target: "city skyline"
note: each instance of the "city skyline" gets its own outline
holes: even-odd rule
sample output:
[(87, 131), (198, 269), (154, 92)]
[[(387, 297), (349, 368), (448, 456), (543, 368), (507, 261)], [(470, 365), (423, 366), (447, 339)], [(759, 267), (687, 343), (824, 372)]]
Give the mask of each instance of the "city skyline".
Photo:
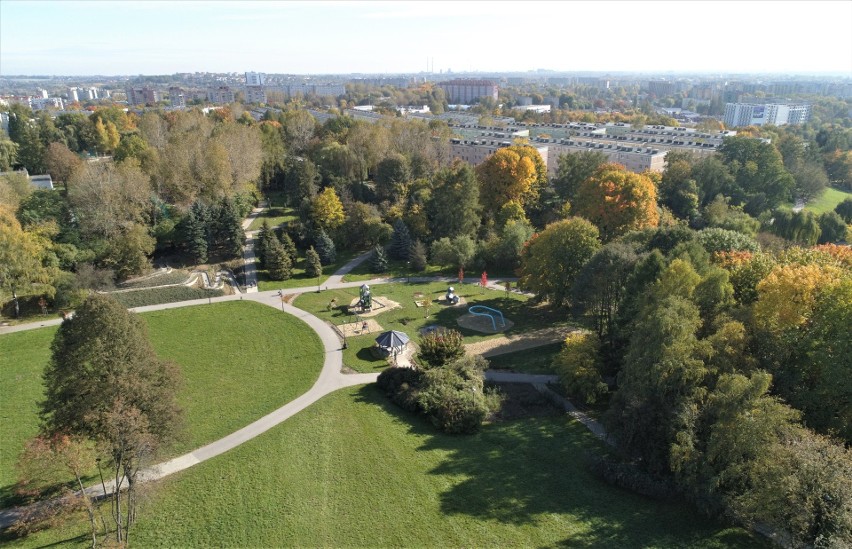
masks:
[(187, 72), (257, 72), (307, 74), (392, 73), (445, 72), (526, 72), (531, 70), (672, 73), (714, 73), (831, 74), (852, 78), (852, 2), (571, 2), (249, 2), (27, 2), (0, 0), (0, 75), (124, 75)]

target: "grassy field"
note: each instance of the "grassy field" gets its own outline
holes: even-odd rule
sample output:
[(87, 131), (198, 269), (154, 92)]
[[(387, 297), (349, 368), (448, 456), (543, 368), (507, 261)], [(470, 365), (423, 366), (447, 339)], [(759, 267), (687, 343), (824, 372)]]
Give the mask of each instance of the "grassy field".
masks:
[[(165, 480), (142, 509), (132, 544), (141, 547), (583, 547), (729, 548), (769, 546), (742, 530), (704, 519), (684, 504), (652, 501), (611, 486), (592, 476), (583, 464), (586, 451), (601, 452), (601, 444), (577, 423), (563, 416), (531, 418), (488, 425), (481, 433), (467, 437), (441, 435), (428, 424), (395, 408), (372, 386), (337, 391), (276, 428), (230, 452)], [(81, 547), (86, 543), (83, 522), (74, 527), (49, 531), (7, 544), (11, 547), (42, 546), (66, 541)]]
[[(465, 337), (465, 344), (501, 336), (497, 334), (491, 335), (460, 328), (457, 323), (458, 317), (466, 313), (469, 306), (475, 304), (485, 305), (502, 311), (507, 319), (515, 323), (514, 328), (504, 333), (513, 334), (566, 322), (564, 316), (543, 306), (534, 306), (527, 302), (527, 297), (514, 293), (507, 296), (505, 292), (480, 288), (472, 284), (454, 285), (458, 294), (467, 300), (467, 306), (447, 307), (437, 301), (445, 295), (448, 284), (444, 282), (413, 282), (376, 285), (372, 289), (374, 297), (381, 301), (385, 298), (398, 303), (402, 306), (373, 317), (385, 330), (396, 330), (404, 332), (416, 342), (421, 328), (432, 325), (458, 329)], [(293, 304), (337, 325), (357, 321), (357, 316), (348, 314), (342, 309), (360, 294), (358, 288), (343, 289), (301, 294)], [(360, 372), (372, 372), (386, 366), (386, 362), (372, 358), (369, 350), (378, 334), (347, 338), (348, 349), (344, 353), (344, 365)], [(427, 319), (424, 308), (415, 306), (414, 301), (428, 297), (434, 301)], [(329, 311), (328, 306), (331, 300), (337, 298), (337, 307)], [(414, 297), (417, 292), (424, 297)]]
[(266, 209), (253, 220), (249, 227), (249, 231), (259, 230), (265, 220), (271, 228), (275, 227), (288, 221), (294, 220), (298, 217), (293, 208), (282, 206), (274, 206)]
[(532, 374), (552, 374), (556, 373), (552, 367), (552, 362), (563, 346), (561, 342), (530, 349), (488, 358), (490, 368), (495, 369), (510, 370), (516, 372)]
[(829, 187), (824, 192), (820, 197), (815, 199), (806, 205), (805, 209), (818, 214), (833, 210), (838, 204), (847, 198), (852, 198), (852, 193), (841, 191), (841, 190)]
[[(323, 365), (324, 353), (318, 337), (308, 326), (299, 320), (267, 306), (246, 301), (181, 308), (143, 314), (154, 347), (160, 357), (173, 360), (182, 367), (185, 382), (178, 397), (186, 412), (186, 436), (167, 453), (177, 455), (217, 439), (244, 426), (305, 392), (315, 381)], [(10, 485), (15, 481), (14, 463), (24, 441), (38, 431), (37, 402), (42, 396), (41, 373), (50, 358), (49, 347), (57, 328), (45, 328), (0, 336), (0, 457), (0, 498), (8, 497)]]
[(388, 260), (388, 269), (382, 273), (372, 273), (371, 268), (370, 261), (368, 260), (354, 268), (350, 273), (346, 274), (343, 279), (345, 282), (362, 281), (370, 280), (376, 278), (397, 278), (431, 276), (452, 276), (456, 274), (446, 270), (442, 270), (440, 266), (428, 265), (425, 271), (421, 272), (412, 272), (406, 261), (398, 260)]

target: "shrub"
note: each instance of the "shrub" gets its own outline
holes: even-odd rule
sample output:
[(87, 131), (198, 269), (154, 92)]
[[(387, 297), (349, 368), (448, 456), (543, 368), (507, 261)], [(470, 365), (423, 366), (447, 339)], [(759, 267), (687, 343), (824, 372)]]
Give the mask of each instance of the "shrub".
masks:
[(427, 333), (421, 336), (420, 341), (420, 350), (418, 354), (418, 364), (422, 367), (426, 369), (442, 366), (450, 362), (463, 356), (465, 352), (462, 341), (463, 337), (458, 331), (450, 329), (439, 329)]
[(410, 412), (421, 412), (417, 399), (419, 386), (423, 376), (422, 372), (411, 368), (403, 367), (390, 367), (383, 371), (379, 376), (377, 380), (377, 386), (396, 404), (402, 408)]

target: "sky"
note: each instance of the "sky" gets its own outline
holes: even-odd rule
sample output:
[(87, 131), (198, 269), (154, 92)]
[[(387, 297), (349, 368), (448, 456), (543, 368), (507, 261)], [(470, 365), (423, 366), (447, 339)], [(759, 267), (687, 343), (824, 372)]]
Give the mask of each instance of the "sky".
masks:
[(815, 74), (824, 72), (852, 78), (852, 1), (628, 1), (554, 1), (302, 2), (50, 1), (0, 0), (0, 75), (128, 75), (185, 72), (256, 72), (301, 74), (418, 73), (434, 66), (434, 72), (492, 71), (509, 72), (543, 69), (555, 71)]

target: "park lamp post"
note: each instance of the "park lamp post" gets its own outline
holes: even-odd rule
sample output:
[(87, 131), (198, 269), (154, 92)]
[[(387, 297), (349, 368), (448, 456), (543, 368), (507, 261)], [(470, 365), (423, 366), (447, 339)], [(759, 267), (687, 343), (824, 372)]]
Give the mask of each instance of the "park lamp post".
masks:
[(411, 265), (410, 267), (411, 261), (409, 260), (407, 261), (406, 262), (407, 282), (409, 284), (410, 284), (411, 274)]

